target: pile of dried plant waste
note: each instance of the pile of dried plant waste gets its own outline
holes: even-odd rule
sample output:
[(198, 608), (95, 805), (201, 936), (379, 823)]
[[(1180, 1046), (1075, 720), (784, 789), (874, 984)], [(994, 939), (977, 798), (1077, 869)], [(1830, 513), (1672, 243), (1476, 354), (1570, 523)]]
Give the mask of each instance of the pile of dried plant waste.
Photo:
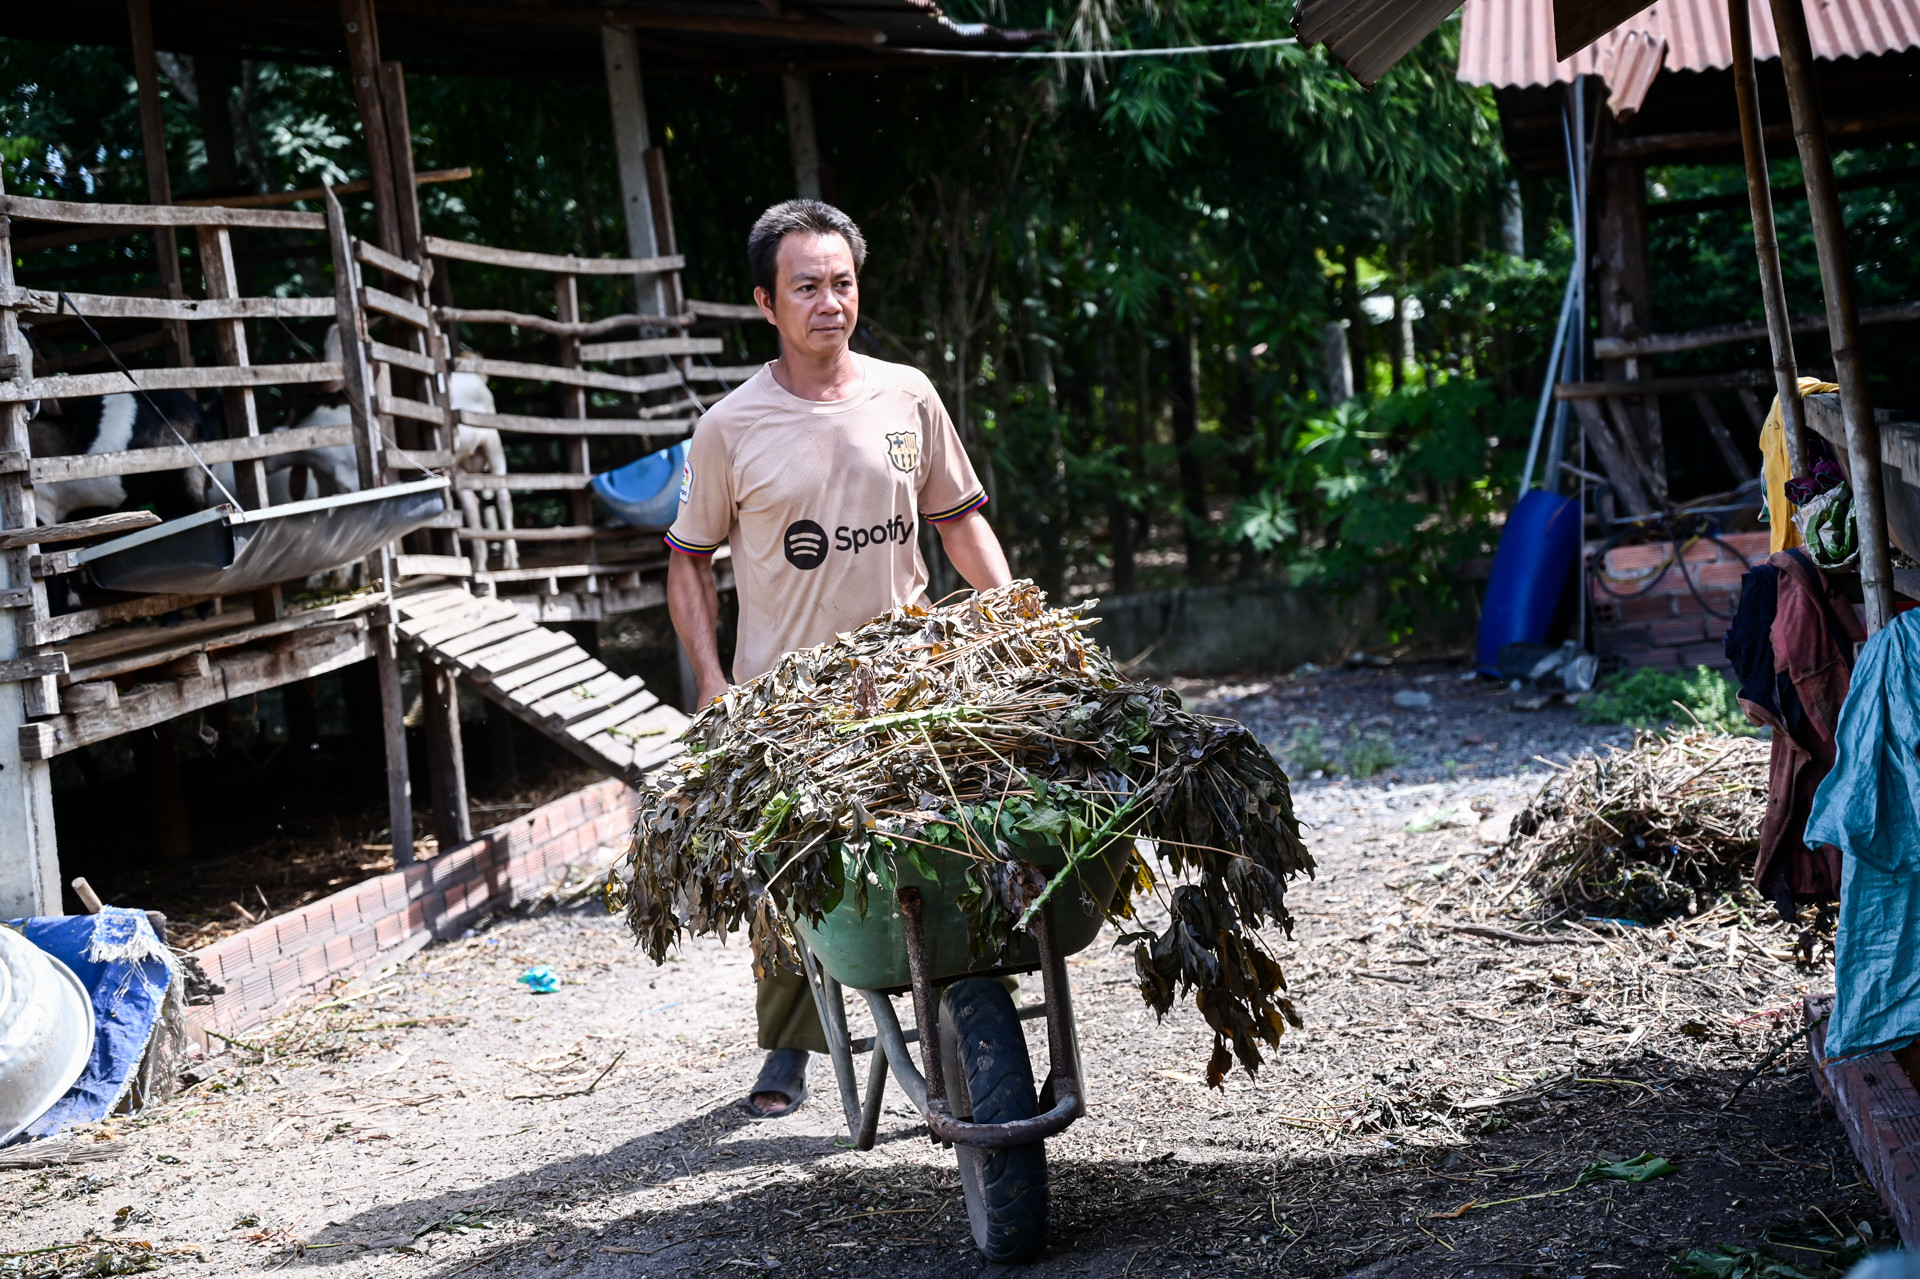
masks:
[(1605, 755), (1580, 757), (1549, 780), (1529, 806), (1516, 815), (1510, 840), (1498, 854), (1503, 902), (1524, 891), (1544, 906), (1653, 921), (1698, 912), (1720, 894), (1737, 888), (1753, 867), (1766, 805), (1769, 743), (1693, 728), (1638, 733), (1630, 749), (1608, 747)]
[[(1298, 1024), (1278, 965), (1256, 935), (1269, 922), (1291, 930), (1283, 883), (1314, 865), (1298, 834), (1287, 777), (1265, 747), (1239, 723), (1187, 714), (1171, 691), (1125, 680), (1106, 653), (1085, 639), (1085, 608), (1051, 610), (1031, 582), (1021, 582), (933, 609), (901, 608), (828, 644), (788, 655), (770, 672), (728, 693), (697, 716), (685, 737), (695, 749), (643, 786), (632, 851), (610, 891), (649, 954), (660, 962), (684, 931), (721, 936), (749, 924), (758, 972), (794, 966), (788, 917), (816, 921), (845, 902), (864, 914), (870, 892), (891, 893), (903, 866), (929, 878), (965, 876), (959, 900), (975, 955), (989, 967), (1059, 886), (1080, 881), (1078, 868), (1094, 856), (1120, 865), (1120, 887), (1107, 909), (1133, 950), (1142, 996), (1161, 1016), (1190, 989), (1216, 1037), (1208, 1078), (1218, 1084), (1237, 1058), (1250, 1073), (1261, 1063), (1257, 1042), (1277, 1047), (1286, 1019)], [(1157, 935), (1139, 921), (1135, 898), (1161, 893), (1171, 922)], [(1168, 882), (1163, 885), (1133, 840), (1152, 840)]]

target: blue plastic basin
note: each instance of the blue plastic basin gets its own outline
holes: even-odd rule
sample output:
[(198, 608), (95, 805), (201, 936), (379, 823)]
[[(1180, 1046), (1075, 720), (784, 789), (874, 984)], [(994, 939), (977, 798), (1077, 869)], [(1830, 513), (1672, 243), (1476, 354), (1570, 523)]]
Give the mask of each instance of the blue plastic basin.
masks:
[(596, 475), (591, 482), (593, 490), (607, 508), (624, 523), (632, 527), (665, 529), (672, 524), (678, 512), (680, 483), (685, 464), (687, 444), (683, 441), (609, 472)]

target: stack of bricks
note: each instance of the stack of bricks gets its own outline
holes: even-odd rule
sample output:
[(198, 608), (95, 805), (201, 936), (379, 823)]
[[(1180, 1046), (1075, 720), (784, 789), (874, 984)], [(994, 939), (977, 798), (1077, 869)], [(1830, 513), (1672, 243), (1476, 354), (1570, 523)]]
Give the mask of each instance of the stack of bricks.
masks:
[(226, 988), (211, 1004), (189, 1008), (189, 1030), (205, 1048), (218, 1048), (206, 1031), (234, 1034), (265, 1021), (294, 1002), (324, 994), (342, 983), (411, 955), (431, 941), (455, 936), (487, 911), (511, 908), (586, 859), (602, 859), (626, 842), (633, 819), (633, 790), (619, 781), (606, 781), (577, 791), (424, 862), (381, 875), (290, 912), (268, 919), (193, 953), (211, 979)]
[(1769, 532), (1724, 534), (1719, 541), (1700, 540), (1685, 545), (1678, 560), (1674, 543), (1660, 542), (1616, 547), (1606, 553), (1600, 570), (1605, 576), (1605, 587), (1590, 574), (1586, 578), (1595, 649), (1604, 671), (1650, 666), (1690, 670), (1699, 664), (1718, 669), (1726, 666), (1722, 640), (1738, 601), (1741, 576), (1751, 567), (1765, 562), (1769, 553)]

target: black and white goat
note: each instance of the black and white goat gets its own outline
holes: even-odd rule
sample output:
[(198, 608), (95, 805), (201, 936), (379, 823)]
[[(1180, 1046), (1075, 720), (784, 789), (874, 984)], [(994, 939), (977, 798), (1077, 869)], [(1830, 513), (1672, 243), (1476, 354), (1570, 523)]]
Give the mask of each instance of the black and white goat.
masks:
[[(278, 455), (268, 461), (271, 501), (276, 505), (305, 496), (306, 478), (310, 475), (319, 497), (360, 489), (355, 452), (351, 446), (341, 445)], [(496, 475), (507, 475), (507, 462), (498, 430), (462, 425), (456, 431), (452, 449), (455, 470)], [(498, 412), (485, 375), (455, 371), (448, 377), (448, 400), (452, 409), (489, 414)], [(351, 416), (345, 404), (329, 404), (316, 407), (287, 429), (351, 424)], [(473, 527), (483, 526), (478, 495), (468, 489), (459, 495)], [(343, 358), (338, 325), (328, 328), (323, 357), (332, 362)], [(329, 393), (338, 393), (341, 383), (329, 383), (322, 388)], [(503, 490), (495, 498), (503, 506), (509, 499)], [(511, 527), (510, 508), (505, 514), (504, 527)]]
[[(28, 422), (31, 453), (35, 458), (103, 454), (205, 441), (218, 435), (205, 411), (185, 392), (164, 390), (141, 393), (131, 392), (42, 402), (40, 413)], [(149, 507), (164, 519), (185, 516), (208, 506), (210, 483), (207, 473), (196, 465), (181, 470), (48, 482), (34, 486), (37, 514), (42, 524), (64, 523), (85, 511), (113, 511), (128, 507)]]

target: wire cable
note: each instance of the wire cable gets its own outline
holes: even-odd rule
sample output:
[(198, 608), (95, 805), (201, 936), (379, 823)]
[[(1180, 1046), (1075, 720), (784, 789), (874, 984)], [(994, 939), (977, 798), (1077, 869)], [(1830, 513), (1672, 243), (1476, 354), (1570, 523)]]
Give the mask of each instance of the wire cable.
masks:
[(187, 450), (201, 469), (220, 492), (235, 509), (244, 511), (245, 507), (223, 483), (181, 432), (169, 416), (160, 409), (113, 348), (102, 339), (90, 321), (83, 315), (65, 292), (60, 291), (55, 316), (62, 314), (69, 308), (94, 340), (100, 345), (116, 368), (134, 386), (134, 392), (140, 396)]

